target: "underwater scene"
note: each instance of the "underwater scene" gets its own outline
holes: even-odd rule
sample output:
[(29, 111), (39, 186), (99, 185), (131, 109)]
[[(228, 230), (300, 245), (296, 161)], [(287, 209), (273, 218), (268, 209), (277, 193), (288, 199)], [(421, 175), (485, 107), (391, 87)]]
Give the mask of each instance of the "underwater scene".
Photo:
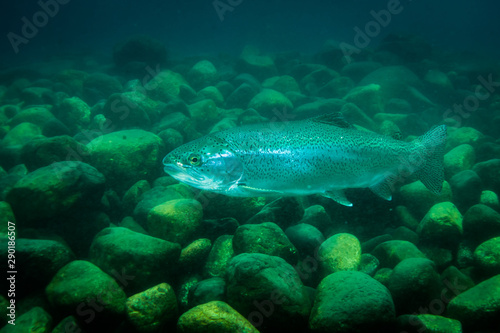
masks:
[(4, 282), (0, 293), (0, 333), (110, 333), (178, 332), (183, 333), (277, 332), (302, 333), (492, 333), (500, 331), (500, 5), (496, 1), (346, 0), (285, 1), (281, 0), (166, 0), (136, 1), (23, 0), (3, 2), (0, 16), (0, 259)]

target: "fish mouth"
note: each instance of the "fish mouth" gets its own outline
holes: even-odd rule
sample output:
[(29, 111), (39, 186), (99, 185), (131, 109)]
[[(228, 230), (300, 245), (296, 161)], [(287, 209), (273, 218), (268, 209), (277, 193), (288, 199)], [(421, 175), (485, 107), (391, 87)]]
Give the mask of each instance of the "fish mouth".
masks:
[(206, 178), (199, 174), (198, 171), (191, 168), (186, 168), (178, 164), (174, 163), (168, 163), (164, 165), (164, 171), (171, 176), (176, 179), (183, 182), (187, 183), (191, 185), (198, 185), (202, 182), (206, 180)]

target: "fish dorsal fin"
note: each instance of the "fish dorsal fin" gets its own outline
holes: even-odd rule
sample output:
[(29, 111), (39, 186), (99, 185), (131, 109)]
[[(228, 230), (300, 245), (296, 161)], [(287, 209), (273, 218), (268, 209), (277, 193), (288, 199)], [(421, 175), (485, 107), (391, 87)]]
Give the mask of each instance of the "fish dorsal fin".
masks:
[(342, 205), (347, 206), (351, 206), (353, 205), (346, 197), (343, 190), (341, 189), (335, 189), (333, 190), (329, 190), (323, 193), (323, 196), (327, 197), (333, 200)]
[(312, 118), (311, 117), (311, 121), (327, 124), (341, 128), (349, 128), (353, 129), (354, 127), (353, 125), (346, 121), (342, 113), (338, 112), (333, 112), (335, 113), (331, 113), (322, 115)]

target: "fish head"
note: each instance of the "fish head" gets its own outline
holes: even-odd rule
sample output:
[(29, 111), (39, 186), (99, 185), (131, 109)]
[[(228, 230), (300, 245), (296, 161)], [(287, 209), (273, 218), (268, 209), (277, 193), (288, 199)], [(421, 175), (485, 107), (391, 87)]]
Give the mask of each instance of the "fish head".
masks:
[(164, 171), (174, 178), (191, 186), (201, 189), (219, 192), (226, 191), (236, 184), (243, 177), (243, 166), (240, 160), (223, 139), (209, 135), (178, 147), (163, 158)]

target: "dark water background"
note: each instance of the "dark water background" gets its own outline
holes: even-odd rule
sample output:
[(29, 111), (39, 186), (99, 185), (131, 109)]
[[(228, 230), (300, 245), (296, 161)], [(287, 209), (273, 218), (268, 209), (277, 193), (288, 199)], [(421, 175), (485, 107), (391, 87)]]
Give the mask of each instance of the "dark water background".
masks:
[[(369, 12), (386, 9), (390, 1), (322, 0), (305, 1), (261, 0), (219, 0), (232, 9), (219, 16), (212, 0), (151, 0), (145, 1), (123, 0), (103, 0), (95, 1), (73, 0), (60, 0), (57, 14), (43, 22), (43, 16), (39, 16), (43, 24), (27, 43), (20, 45), (16, 54), (7, 35), (11, 32), (22, 37), (23, 16), (33, 23), (33, 16), (42, 10), (40, 3), (53, 3), (57, 0), (46, 1), (24, 0), (11, 1), (3, 0), (0, 13), (0, 68), (46, 60), (51, 57), (87, 54), (111, 55), (112, 46), (134, 34), (147, 34), (164, 42), (172, 56), (183, 56), (224, 53), (239, 54), (244, 45), (251, 43), (268, 52), (281, 51), (300, 51), (304, 53), (314, 53), (320, 49), (326, 40), (353, 43), (355, 26), (364, 29), (366, 23), (374, 19)], [(401, 0), (401, 12), (391, 17), (390, 23), (371, 39), (369, 47), (375, 47), (380, 40), (390, 33), (412, 33), (425, 38), (433, 47), (453, 52), (469, 52), (496, 56), (500, 54), (500, 2), (492, 0), (469, 1), (465, 0), (454, 1), (450, 0), (437, 1), (429, 0)]]

